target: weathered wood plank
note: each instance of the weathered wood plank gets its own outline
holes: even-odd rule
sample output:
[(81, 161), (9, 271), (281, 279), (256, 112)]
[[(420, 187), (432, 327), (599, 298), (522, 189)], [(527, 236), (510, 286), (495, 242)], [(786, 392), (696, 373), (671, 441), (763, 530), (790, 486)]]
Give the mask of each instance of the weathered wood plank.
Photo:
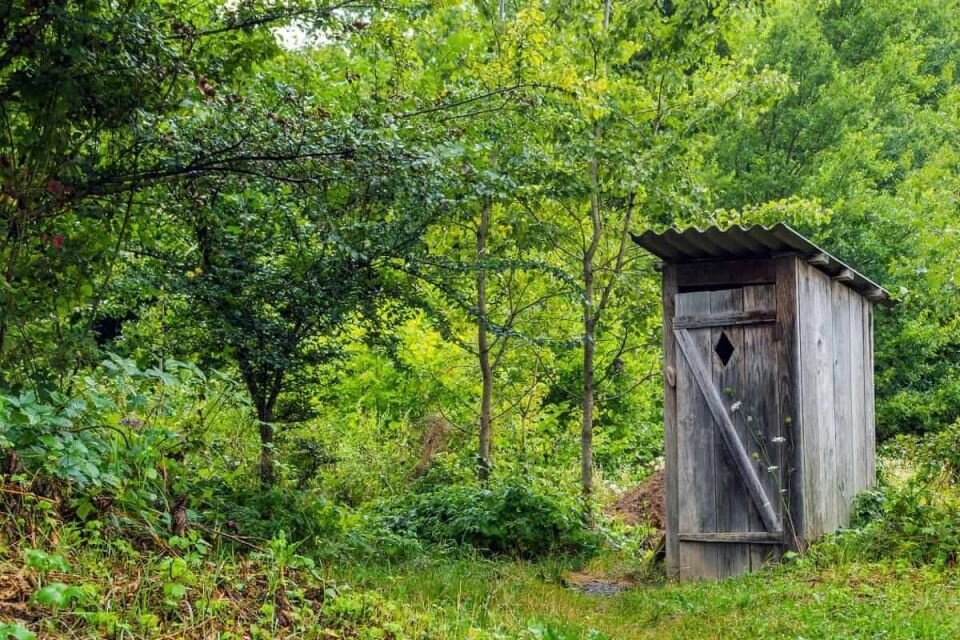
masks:
[(817, 328), (815, 310), (810, 309), (815, 303), (815, 285), (810, 270), (798, 265), (797, 277), (800, 348), (800, 378), (801, 396), (798, 411), (801, 417), (803, 445), (801, 449), (803, 476), (803, 485), (798, 494), (803, 495), (805, 532), (809, 540), (815, 538), (823, 531), (824, 523), (822, 504), (818, 492), (823, 482), (820, 459), (820, 415), (816, 405), (817, 387), (816, 353), (817, 349)]
[(828, 266), (831, 262), (830, 256), (823, 253), (819, 253), (813, 256), (812, 256), (807, 259), (808, 264), (813, 265), (819, 267), (823, 267)]
[(784, 541), (784, 534), (781, 530), (776, 532), (708, 532), (704, 533), (690, 532), (681, 532), (677, 535), (681, 541), (686, 542), (737, 543), (766, 545), (773, 544), (782, 544)]
[[(716, 532), (716, 502), (713, 452), (717, 436), (712, 424), (711, 414), (693, 375), (690, 364), (677, 347), (676, 366), (677, 429), (678, 447), (678, 485), (679, 499), (678, 531)], [(720, 578), (718, 548), (716, 544), (698, 543), (679, 543), (679, 574), (681, 578)], [(676, 313), (680, 315), (705, 314), (710, 310), (710, 296), (708, 292), (676, 294)], [(707, 352), (711, 348), (709, 330), (695, 330), (690, 338), (694, 348)], [(678, 332), (673, 330), (675, 340)]]
[(778, 416), (781, 429), (780, 435), (786, 439), (784, 446), (783, 467), (787, 506), (784, 516), (787, 544), (795, 551), (804, 550), (806, 546), (803, 491), (804, 487), (804, 475), (803, 454), (804, 446), (802, 416), (800, 410), (802, 400), (800, 384), (801, 376), (800, 366), (799, 315), (797, 311), (798, 281), (798, 259), (794, 256), (785, 256), (776, 259), (776, 291), (777, 321), (775, 335), (777, 346), (777, 390)]
[(854, 444), (854, 426), (852, 422), (851, 365), (851, 347), (850, 320), (853, 291), (841, 283), (833, 282), (832, 287), (832, 311), (831, 316), (832, 326), (833, 360), (834, 456), (833, 463), (835, 483), (826, 489), (832, 492), (835, 511), (831, 528), (848, 525), (850, 508), (855, 492), (855, 457), (857, 453)]
[(775, 274), (773, 261), (765, 259), (751, 259), (747, 260), (723, 260), (687, 263), (676, 265), (678, 291), (687, 292), (699, 289), (720, 288), (731, 288), (759, 284), (770, 284), (774, 282)]
[[(667, 577), (672, 578), (679, 577), (680, 556), (677, 536), (679, 507), (678, 491), (677, 416), (676, 384), (664, 384), (664, 434), (666, 502), (666, 534), (665, 548)], [(675, 297), (677, 293), (676, 274), (676, 267), (672, 265), (664, 265), (662, 272), (663, 358), (664, 380), (676, 379), (676, 348), (672, 324), (676, 309)]]
[[(744, 367), (743, 385), (746, 392), (743, 397), (739, 423), (744, 441), (752, 458), (756, 454), (756, 464), (765, 492), (774, 500), (774, 509), (781, 523), (784, 519), (783, 468), (784, 439), (782, 439), (777, 396), (779, 360), (775, 338), (775, 326), (755, 326), (744, 328), (743, 363)], [(744, 311), (776, 307), (776, 290), (774, 285), (744, 287), (743, 299)], [(769, 547), (752, 546), (750, 550), (750, 564), (752, 569), (760, 569), (770, 552)], [(762, 533), (765, 529), (759, 514), (755, 508), (750, 508), (749, 531)]]
[(878, 287), (865, 291), (864, 295), (867, 299), (872, 302), (879, 303), (885, 302), (889, 300), (889, 296), (886, 291)]
[(755, 468), (751, 460), (738, 436), (731, 417), (716, 387), (712, 384), (711, 375), (698, 351), (697, 344), (688, 331), (683, 329), (674, 331), (680, 351), (689, 368), (689, 372), (702, 392), (703, 397), (709, 410), (717, 424), (719, 432), (727, 448), (731, 452), (736, 463), (736, 467), (752, 499), (756, 505), (767, 530), (779, 530), (779, 523), (772, 506), (772, 501), (765, 493)]
[(833, 314), (834, 301), (831, 281), (821, 272), (817, 272), (817, 306), (818, 330), (823, 341), (822, 349), (817, 349), (817, 383), (818, 395), (817, 407), (820, 412), (821, 471), (823, 480), (817, 493), (823, 505), (824, 523), (821, 533), (834, 531), (840, 524), (840, 495), (838, 489), (841, 472), (837, 450), (837, 434), (836, 407), (834, 401), (835, 380), (834, 376), (836, 347), (833, 337)]
[(804, 447), (804, 480), (803, 497), (805, 505), (805, 524), (808, 537), (817, 537), (831, 529), (835, 523), (837, 507), (832, 488), (836, 482), (833, 392), (832, 298), (829, 278), (818, 270), (804, 263), (799, 263), (798, 280), (799, 299), (801, 384), (802, 388), (801, 409)]
[(850, 458), (854, 483), (852, 488), (854, 496), (864, 490), (868, 485), (866, 477), (867, 459), (865, 392), (865, 383), (864, 376), (870, 374), (865, 369), (864, 337), (862, 333), (864, 329), (864, 310), (865, 300), (855, 293), (850, 293), (851, 301), (849, 318), (850, 370), (849, 390), (851, 413), (850, 417), (851, 429), (851, 446), (853, 450), (850, 454)]
[(712, 312), (706, 316), (687, 316), (677, 317), (673, 324), (673, 328), (678, 329), (729, 327), (759, 324), (773, 324), (777, 318), (775, 308), (757, 309), (746, 311)]
[[(741, 325), (710, 328), (710, 342), (713, 346), (708, 354), (713, 385), (718, 391), (728, 413), (732, 404), (740, 401), (746, 392), (743, 379), (744, 360), (743, 339), (745, 329)], [(717, 501), (717, 532), (749, 532), (749, 518), (751, 502), (737, 468), (737, 461), (729, 448), (718, 441), (714, 448), (715, 482)], [(750, 570), (749, 546), (745, 544), (729, 544), (718, 548), (721, 577), (733, 577)], [(710, 295), (710, 316), (722, 318), (743, 314), (743, 288), (712, 291)], [(714, 349), (724, 334), (732, 347), (732, 352), (725, 365)], [(738, 440), (748, 446), (742, 423), (731, 411), (731, 416)]]
[(866, 444), (867, 458), (866, 473), (869, 483), (868, 488), (874, 487), (876, 483), (875, 453), (876, 447), (874, 373), (874, 342), (873, 338), (874, 324), (874, 309), (870, 303), (864, 305), (865, 328), (863, 333), (864, 337), (865, 362), (865, 399), (864, 403), (867, 419)]
[(852, 270), (848, 268), (845, 268), (832, 277), (835, 281), (847, 283), (852, 282), (856, 279)]

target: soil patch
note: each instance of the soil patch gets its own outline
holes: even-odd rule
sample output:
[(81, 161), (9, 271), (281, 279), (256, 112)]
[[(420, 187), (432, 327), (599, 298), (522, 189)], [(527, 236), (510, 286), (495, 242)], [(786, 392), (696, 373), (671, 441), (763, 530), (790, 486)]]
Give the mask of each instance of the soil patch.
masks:
[(665, 506), (665, 470), (661, 468), (654, 472), (645, 482), (622, 495), (608, 510), (608, 515), (618, 518), (627, 524), (645, 524), (661, 531), (665, 530), (666, 519)]

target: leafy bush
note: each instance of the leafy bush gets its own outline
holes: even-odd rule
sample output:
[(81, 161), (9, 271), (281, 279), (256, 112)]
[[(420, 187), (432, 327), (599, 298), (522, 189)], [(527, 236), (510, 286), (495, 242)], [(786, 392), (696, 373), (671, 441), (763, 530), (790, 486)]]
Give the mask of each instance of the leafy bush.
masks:
[(342, 532), (340, 510), (317, 493), (294, 490), (276, 489), (266, 491), (235, 488), (224, 484), (202, 487), (199, 494), (205, 499), (200, 512), (209, 523), (219, 530), (235, 533), (245, 537), (267, 540), (283, 535), (296, 542), (302, 543), (305, 550), (316, 550), (323, 544), (338, 541)]
[(875, 489), (877, 490), (866, 491), (856, 496), (851, 511), (851, 527), (857, 529), (865, 527), (872, 523), (880, 521), (885, 515), (887, 507), (887, 497), (888, 491), (883, 489)]
[(852, 517), (852, 524), (858, 528), (842, 532), (825, 540), (813, 552), (818, 559), (830, 562), (856, 557), (872, 561), (886, 558), (904, 561), (912, 565), (954, 566), (957, 562), (960, 549), (960, 497), (954, 488), (937, 486), (916, 479), (901, 487), (888, 486), (857, 496)]
[(193, 365), (169, 359), (152, 367), (141, 367), (136, 362), (110, 354), (91, 375), (77, 376), (68, 386), (70, 393), (41, 388), (17, 393), (0, 391), (0, 447), (6, 455), (2, 470), (10, 480), (51, 499), (48, 503), (59, 505), (61, 516), (82, 521), (101, 519), (124, 525), (136, 523), (157, 531), (168, 528), (174, 503), (194, 497), (196, 485), (211, 477), (223, 478), (225, 447), (211, 445), (211, 428), (226, 422), (236, 430), (237, 418), (250, 416), (236, 384), (220, 373), (206, 374)]
[(413, 495), (402, 501), (382, 506), (382, 522), (393, 532), (412, 536), (429, 543), (467, 545), (485, 552), (531, 558), (558, 552), (583, 552), (595, 550), (598, 543), (596, 536), (585, 528), (575, 503), (564, 501), (516, 481), (506, 481), (487, 486), (459, 485), (440, 487), (426, 493)]
[(937, 432), (928, 434), (919, 442), (914, 455), (918, 464), (919, 475), (929, 480), (943, 479), (953, 484), (960, 483), (960, 419)]

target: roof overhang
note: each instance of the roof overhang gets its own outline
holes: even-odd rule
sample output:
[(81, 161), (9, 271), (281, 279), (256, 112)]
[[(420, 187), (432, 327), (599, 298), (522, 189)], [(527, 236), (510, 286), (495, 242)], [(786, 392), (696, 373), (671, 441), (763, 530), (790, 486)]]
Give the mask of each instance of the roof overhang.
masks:
[(768, 258), (786, 255), (798, 255), (821, 271), (856, 291), (872, 302), (892, 307), (895, 303), (888, 291), (827, 252), (785, 224), (778, 224), (770, 227), (759, 226), (732, 226), (728, 228), (711, 227), (703, 230), (690, 228), (680, 231), (669, 229), (661, 233), (647, 231), (639, 235), (631, 234), (636, 243), (666, 262), (671, 264), (718, 260), (731, 260), (751, 258)]

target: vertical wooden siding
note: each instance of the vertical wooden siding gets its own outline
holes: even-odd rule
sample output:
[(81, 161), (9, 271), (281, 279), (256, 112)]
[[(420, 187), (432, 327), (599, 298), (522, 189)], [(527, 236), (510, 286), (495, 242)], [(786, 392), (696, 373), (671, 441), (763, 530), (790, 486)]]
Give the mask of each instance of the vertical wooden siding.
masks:
[(802, 443), (802, 494), (805, 537), (809, 540), (848, 524), (851, 504), (856, 494), (874, 484), (874, 445), (872, 359), (871, 302), (807, 263), (798, 262), (798, 299), (800, 350), (800, 426)]
[[(692, 368), (684, 357), (678, 355), (676, 380), (677, 412), (678, 463), (676, 471), (680, 495), (678, 527), (681, 532), (718, 532), (716, 461), (715, 451), (719, 440), (710, 411), (697, 385)], [(681, 578), (716, 578), (721, 577), (719, 543), (681, 542), (679, 548), (679, 569)], [(680, 293), (676, 297), (676, 316), (708, 316), (711, 309), (711, 292)], [(692, 337), (699, 353), (707, 354), (711, 352), (711, 330), (692, 331)]]
[[(676, 387), (669, 410), (675, 416), (666, 420), (676, 428), (676, 459), (668, 453), (668, 479), (675, 475), (678, 495), (676, 522), (668, 521), (668, 527), (676, 526), (681, 533), (764, 533), (768, 532), (723, 438), (687, 359), (677, 350), (672, 360), (676, 369)], [(783, 455), (786, 448), (782, 441), (783, 426), (779, 416), (779, 361), (775, 323), (746, 326), (728, 325), (689, 329), (690, 341), (706, 366), (710, 384), (722, 393), (723, 404), (730, 410), (737, 436), (749, 452), (766, 495), (770, 497), (778, 521), (782, 522)], [(678, 569), (680, 578), (719, 578), (735, 576), (758, 568), (772, 557), (778, 557), (781, 549), (776, 545), (737, 541), (713, 542), (682, 539), (677, 542)], [(676, 317), (728, 317), (736, 313), (774, 311), (778, 302), (774, 285), (675, 294)], [(725, 366), (713, 349), (724, 333), (734, 349)]]
[[(760, 450), (760, 477), (767, 495), (772, 496), (775, 502), (774, 508), (782, 527), (788, 533), (785, 508), (786, 490), (785, 455), (788, 451), (780, 409), (779, 378), (782, 364), (776, 339), (777, 327), (772, 324), (743, 330), (743, 388), (747, 394), (743, 401), (743, 419), (740, 423), (742, 440), (747, 443), (757, 443)], [(777, 309), (777, 298), (775, 286), (746, 287), (743, 291), (743, 311)], [(749, 569), (755, 571), (771, 560), (779, 559), (781, 550), (779, 546), (754, 544), (749, 547)], [(749, 513), (749, 532), (763, 532), (765, 528), (757, 510), (752, 504)], [(763, 467), (775, 467), (772, 472)]]
[[(723, 400), (728, 405), (745, 394), (753, 393), (744, 386), (744, 368), (747, 363), (744, 351), (744, 328), (736, 327), (716, 327), (701, 332), (706, 335), (707, 346), (704, 352), (709, 358), (713, 383), (723, 394)], [(716, 492), (717, 531), (749, 531), (751, 503), (730, 452), (718, 437), (713, 448)], [(749, 544), (726, 544), (718, 546), (718, 577), (737, 576), (750, 569)], [(710, 313), (714, 314), (743, 311), (744, 288), (710, 291)], [(714, 347), (719, 341), (722, 334), (726, 335), (734, 350), (726, 366), (714, 352)], [(747, 445), (752, 441), (743, 421), (734, 413), (734, 421), (740, 441)], [(712, 420), (708, 424), (713, 431), (718, 431)]]
[(677, 266), (665, 264), (662, 276), (662, 300), (664, 396), (664, 420), (666, 487), (666, 526), (665, 539), (666, 570), (668, 578), (679, 577), (679, 542), (677, 538), (679, 506), (677, 480), (677, 463), (678, 449), (676, 415), (676, 348), (673, 330), (673, 320), (675, 313), (675, 297), (677, 293)]
[(778, 370), (777, 392), (781, 434), (786, 440), (783, 460), (786, 496), (789, 509), (784, 524), (789, 547), (797, 552), (806, 549), (803, 490), (804, 484), (802, 409), (802, 390), (800, 384), (800, 354), (798, 300), (798, 279), (799, 259), (794, 256), (783, 256), (776, 259), (776, 298), (777, 318), (776, 331)]

